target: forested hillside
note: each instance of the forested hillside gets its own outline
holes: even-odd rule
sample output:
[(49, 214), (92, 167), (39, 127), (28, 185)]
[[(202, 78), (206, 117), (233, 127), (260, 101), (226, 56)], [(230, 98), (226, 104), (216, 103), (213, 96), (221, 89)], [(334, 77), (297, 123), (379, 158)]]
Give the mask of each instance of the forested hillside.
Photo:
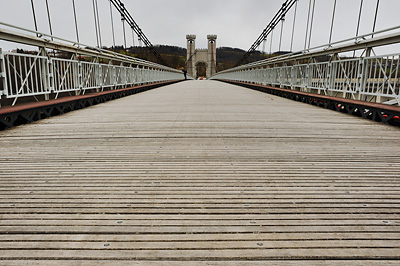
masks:
[[(174, 68), (179, 69), (185, 68), (186, 57), (187, 55), (187, 50), (184, 48), (174, 46), (160, 45), (155, 47), (157, 50), (170, 66)], [(217, 70), (221, 71), (235, 66), (238, 61), (242, 58), (246, 51), (241, 49), (235, 48), (225, 47), (217, 48)], [(112, 50), (123, 53), (146, 60), (156, 62), (155, 58), (149, 51), (146, 47), (132, 47), (128, 48), (125, 52), (122, 46), (120, 47), (116, 47)], [(260, 60), (268, 57), (268, 55), (262, 53), (257, 51), (249, 58), (249, 62)]]

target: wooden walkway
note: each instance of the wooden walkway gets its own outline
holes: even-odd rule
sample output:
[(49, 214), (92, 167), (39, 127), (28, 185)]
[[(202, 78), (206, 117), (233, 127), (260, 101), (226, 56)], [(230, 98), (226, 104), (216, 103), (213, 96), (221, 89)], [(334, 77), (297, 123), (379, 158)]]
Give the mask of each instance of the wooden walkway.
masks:
[(0, 265), (157, 265), (270, 265), (274, 266), (309, 265), (400, 265), (400, 129), (231, 85), (210, 81), (188, 81), (160, 88), (1, 132), (0, 136)]

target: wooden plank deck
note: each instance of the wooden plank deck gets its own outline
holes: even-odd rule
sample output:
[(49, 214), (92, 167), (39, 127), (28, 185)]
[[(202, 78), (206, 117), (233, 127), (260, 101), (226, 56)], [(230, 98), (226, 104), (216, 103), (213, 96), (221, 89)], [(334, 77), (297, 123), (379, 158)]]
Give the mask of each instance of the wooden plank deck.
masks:
[(286, 265), (400, 265), (400, 129), (231, 85), (212, 81), (189, 81), (168, 86), (0, 132), (0, 265)]

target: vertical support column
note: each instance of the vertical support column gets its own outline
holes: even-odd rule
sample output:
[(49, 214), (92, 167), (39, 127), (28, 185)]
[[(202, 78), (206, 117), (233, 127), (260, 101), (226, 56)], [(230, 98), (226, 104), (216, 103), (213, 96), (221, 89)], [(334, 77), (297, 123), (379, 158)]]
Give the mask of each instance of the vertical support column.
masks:
[[(2, 95), (7, 95), (8, 93), (7, 82), (6, 77), (6, 73), (5, 60), (3, 52), (1, 48), (0, 49), (0, 84), (1, 88), (0, 93), (0, 100)], [(1, 102), (0, 105), (1, 107)]]
[(303, 91), (306, 92), (310, 92), (310, 88), (309, 87), (311, 82), (310, 77), (311, 77), (310, 72), (310, 61), (309, 61), (306, 66), (305, 73), (304, 72), (305, 78), (304, 87)]
[[(46, 51), (45, 48), (41, 47), (40, 50), (40, 56), (48, 56), (47, 60), (45, 59), (39, 59), (41, 62), (41, 74), (40, 72), (43, 87), (44, 97), (45, 101), (50, 99), (50, 93), (52, 90), (50, 79), (52, 79), (52, 71), (53, 69), (51, 60)], [(50, 73), (51, 70), (51, 75)]]
[(207, 62), (208, 66), (206, 76), (207, 74), (207, 78), (211, 77), (212, 75), (216, 73), (216, 43), (217, 35), (207, 35), (208, 43), (208, 55)]
[(291, 85), (291, 89), (293, 90), (297, 90), (300, 83), (298, 80), (298, 74), (299, 64), (297, 60), (295, 60), (291, 68), (292, 75)]
[(196, 35), (186, 35), (187, 43), (187, 53), (186, 68), (188, 75), (194, 76), (195, 74), (195, 57), (194, 59), (195, 53), (195, 43)]
[(357, 82), (356, 89), (356, 98), (357, 100), (361, 100), (364, 89), (366, 85), (366, 80), (365, 73), (366, 69), (365, 68), (365, 62), (367, 61), (362, 58), (360, 58), (358, 64)]
[(327, 86), (326, 91), (327, 95), (332, 95), (332, 91), (334, 84), (333, 77), (332, 79), (333, 71), (332, 63), (333, 62), (329, 61), (327, 67)]
[(83, 87), (83, 68), (81, 62), (79, 62), (77, 53), (75, 53), (71, 59), (77, 62), (77, 64), (73, 63), (73, 73), (75, 76), (73, 77), (74, 81), (74, 87), (78, 87), (80, 89), (75, 91), (75, 95), (81, 95), (85, 94), (85, 91)]
[[(110, 72), (110, 76), (111, 82), (109, 83), (113, 86), (110, 88), (115, 89), (117, 88), (116, 83), (117, 85), (116, 67), (112, 64), (110, 68), (111, 74)], [(111, 60), (110, 63), (111, 65)]]
[[(84, 83), (83, 75), (83, 71), (84, 71), (83, 67), (82, 62), (79, 61), (77, 57), (76, 61), (77, 60), (78, 79), (77, 81), (79, 86), (79, 91), (83, 91), (84, 90), (84, 86), (83, 81)], [(97, 93), (98, 92), (100, 91), (99, 88), (96, 88)], [(89, 78), (88, 76), (87, 78)]]
[[(383, 96), (379, 95), (379, 90), (376, 90), (375, 93), (376, 94), (375, 98), (375, 102), (377, 103), (381, 103), (382, 99), (382, 97)], [(371, 57), (372, 49), (374, 49), (370, 47), (366, 49), (366, 53), (365, 58), (366, 59), (370, 57)], [(368, 62), (371, 60), (365, 60), (365, 71), (368, 71), (368, 68), (373, 66), (368, 66)], [(363, 88), (365, 88), (366, 84), (366, 79), (367, 74), (365, 74), (363, 78), (364, 82)], [(379, 1), (377, 1), (377, 8), (378, 10)], [(366, 100), (368, 99), (363, 99)], [(379, 78), (379, 75), (378, 76)]]
[(336, 53), (334, 54), (333, 54), (329, 63), (330, 68), (329, 69), (329, 75), (330, 77), (329, 82), (328, 95), (331, 96), (337, 96), (338, 92), (336, 90), (336, 81), (338, 77), (338, 73), (339, 69), (338, 68), (338, 64), (333, 61), (335, 61), (339, 59), (338, 54)]
[(102, 92), (104, 90), (103, 85), (104, 85), (103, 72), (103, 68), (101, 63), (99, 62), (96, 69), (97, 70), (96, 81), (96, 86), (98, 86)]

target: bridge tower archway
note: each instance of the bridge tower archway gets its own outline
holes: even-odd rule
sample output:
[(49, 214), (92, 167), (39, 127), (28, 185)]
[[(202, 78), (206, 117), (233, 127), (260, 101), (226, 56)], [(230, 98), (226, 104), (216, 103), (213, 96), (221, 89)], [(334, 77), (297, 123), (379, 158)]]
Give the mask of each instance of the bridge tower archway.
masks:
[(204, 77), (208, 78), (212, 76), (212, 75), (216, 73), (216, 43), (217, 35), (207, 35), (208, 43), (208, 49), (196, 49), (195, 40), (196, 42), (196, 35), (186, 35), (187, 43), (187, 54), (186, 69), (189, 75), (195, 77), (199, 77), (198, 68), (199, 67), (204, 67), (204, 63), (206, 68)]
[(196, 78), (207, 77), (207, 70), (208, 66), (206, 62), (204, 61), (199, 61), (195, 63), (196, 71), (196, 76), (193, 76)]

